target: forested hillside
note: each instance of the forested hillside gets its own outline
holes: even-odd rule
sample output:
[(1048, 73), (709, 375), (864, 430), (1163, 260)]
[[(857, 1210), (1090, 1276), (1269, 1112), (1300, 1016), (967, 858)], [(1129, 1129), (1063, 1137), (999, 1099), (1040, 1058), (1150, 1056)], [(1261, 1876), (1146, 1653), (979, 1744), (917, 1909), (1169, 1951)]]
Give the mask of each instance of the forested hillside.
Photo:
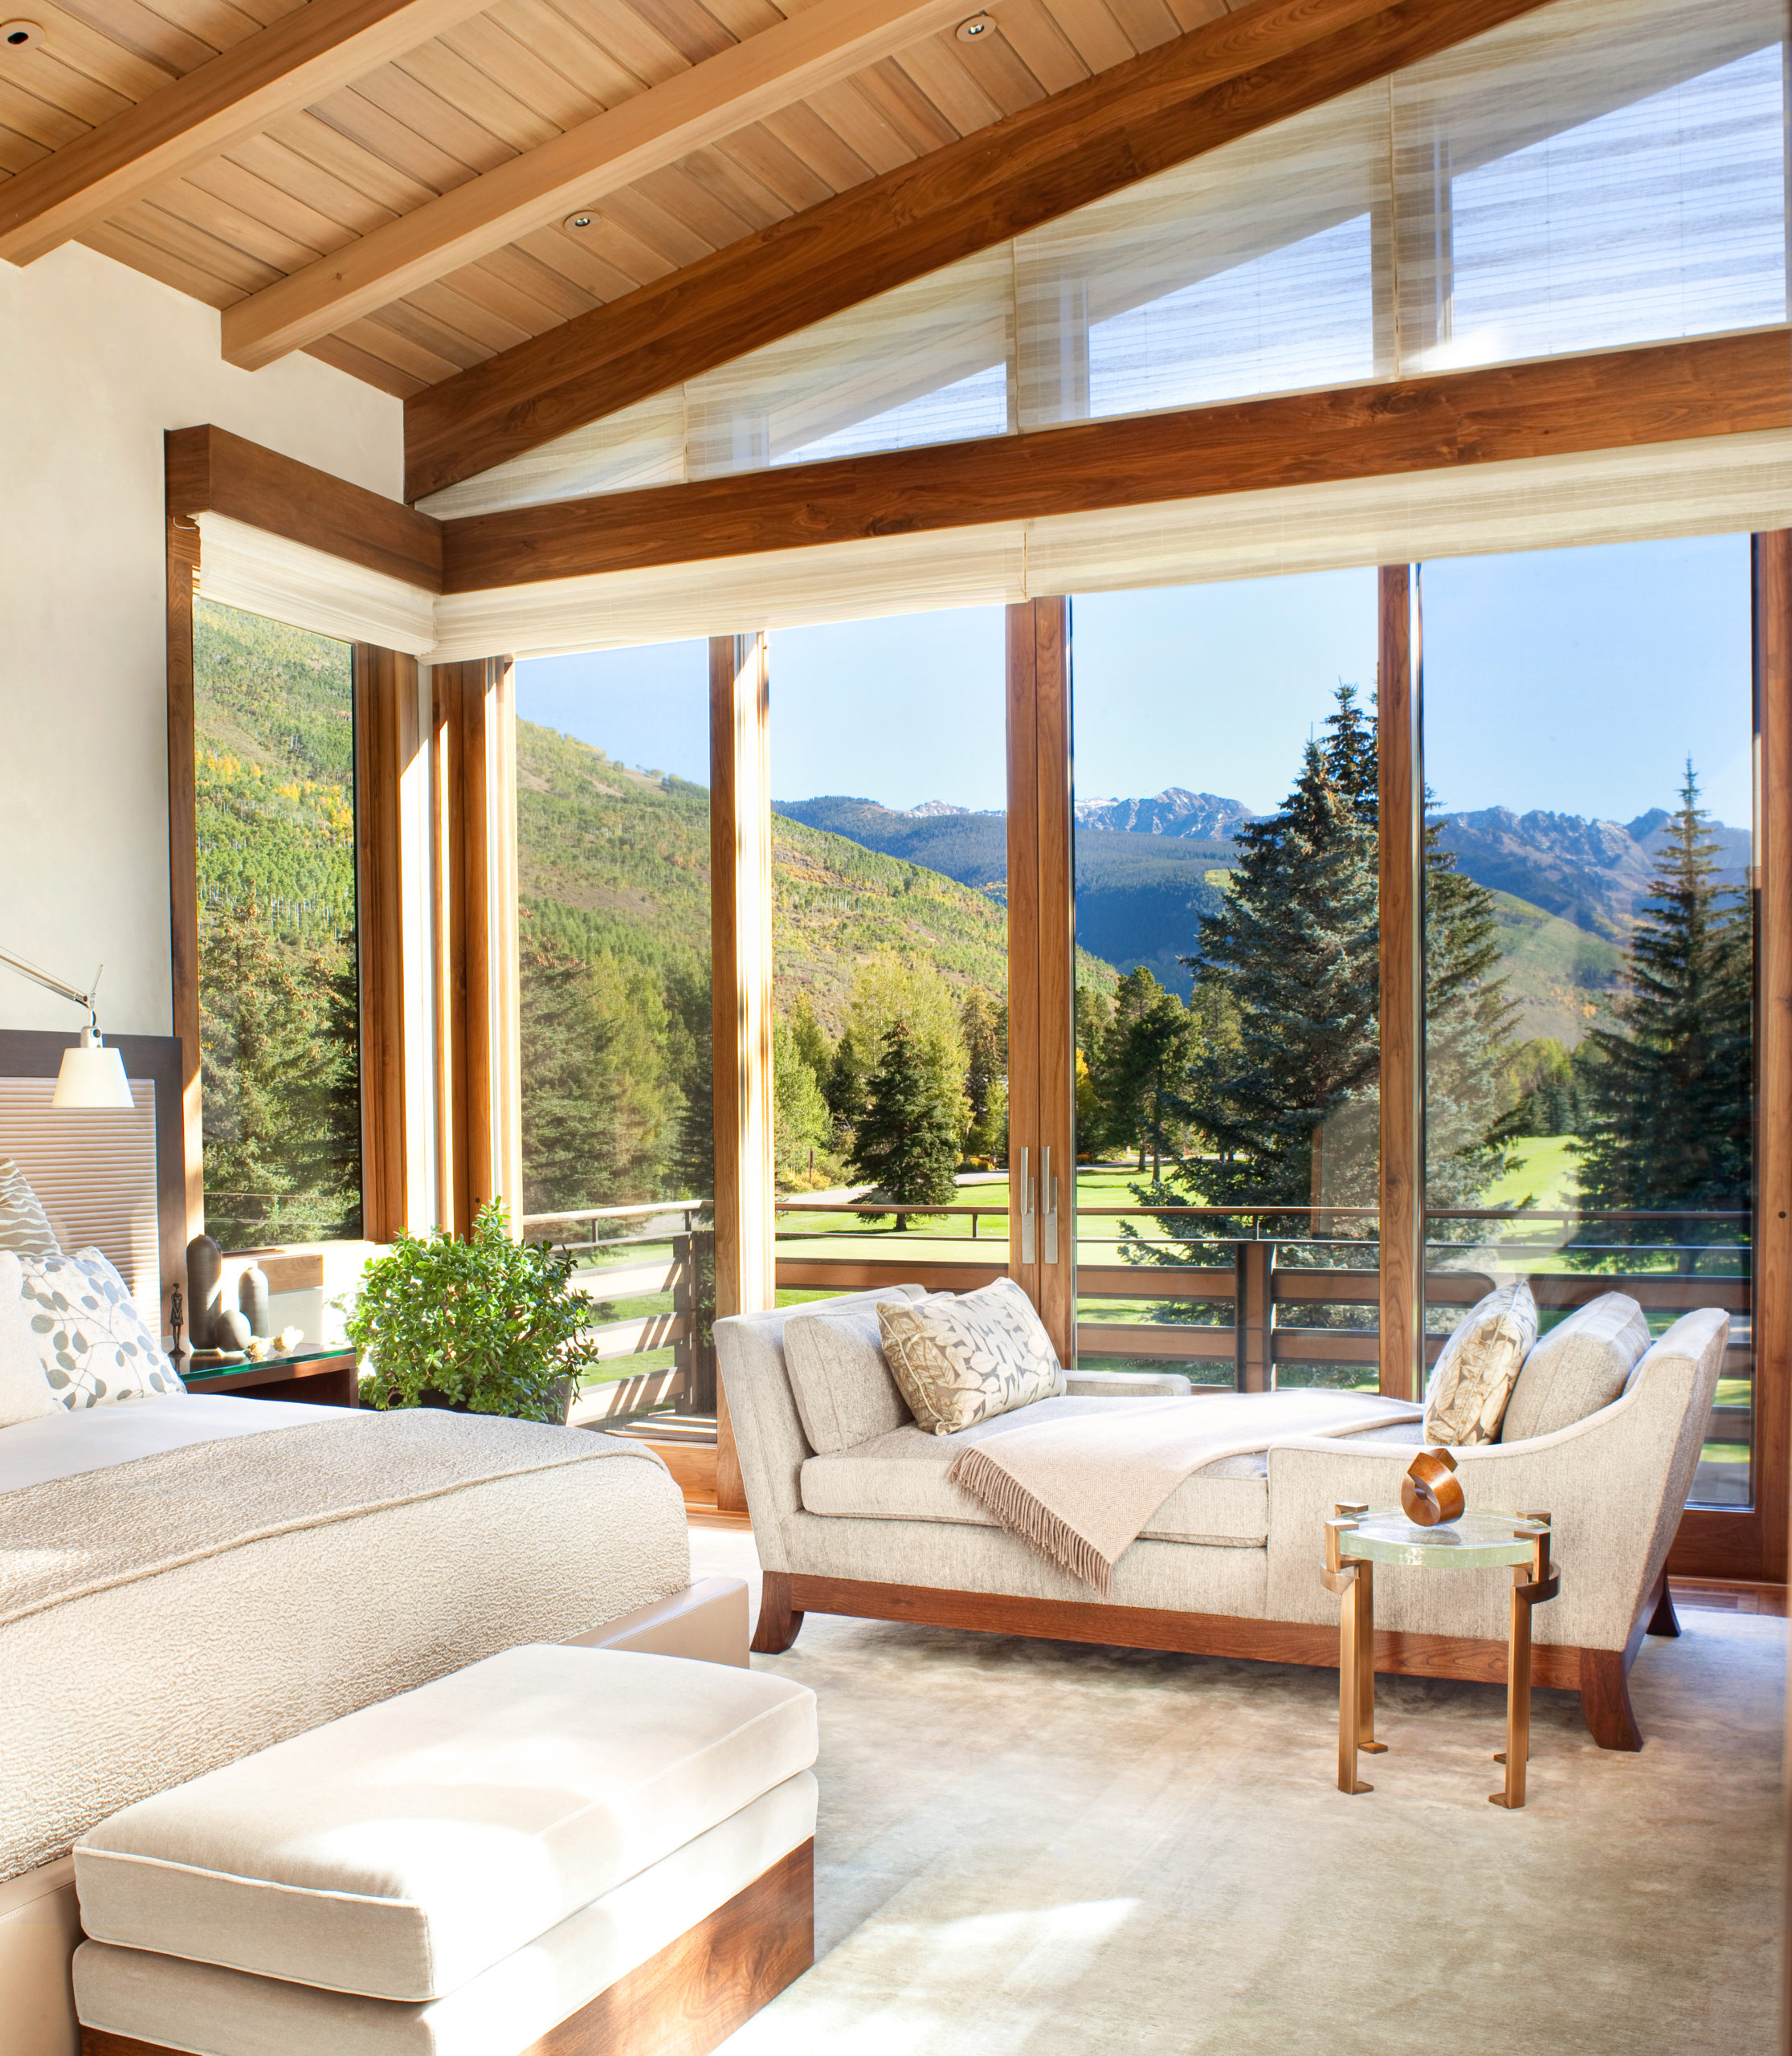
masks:
[[(532, 1213), (708, 1190), (709, 818), (704, 788), (626, 767), (591, 744), (527, 722), (517, 725), (525, 1096), (525, 1209)], [(1003, 1101), (991, 1097), (986, 1022), (1002, 1014), (1007, 976), (1006, 916), (1002, 901), (925, 865), (779, 815), (773, 822), (779, 1176), (784, 1183), (826, 1182), (845, 1174), (857, 1113), (888, 1028), (900, 1015), (920, 1038), (929, 1078), (971, 1149), (1000, 1148)], [(1116, 974), (1086, 955), (1079, 962), (1080, 981), (1111, 992)]]
[(205, 1181), (208, 1230), (227, 1247), (358, 1234), (361, 1222), (352, 683), (348, 645), (202, 602), (194, 608), (195, 759)]
[[(609, 951), (653, 965), (708, 958), (709, 798), (706, 789), (674, 778), (658, 779), (619, 765), (592, 745), (529, 723), (518, 723), (519, 845), (521, 895), (539, 942), (584, 957)], [(790, 1000), (806, 993), (830, 1034), (839, 1034), (853, 964), (881, 949), (925, 958), (956, 989), (1006, 986), (1006, 917), (1001, 905), (930, 868), (778, 816), (774, 817), (774, 945), (778, 988)]]

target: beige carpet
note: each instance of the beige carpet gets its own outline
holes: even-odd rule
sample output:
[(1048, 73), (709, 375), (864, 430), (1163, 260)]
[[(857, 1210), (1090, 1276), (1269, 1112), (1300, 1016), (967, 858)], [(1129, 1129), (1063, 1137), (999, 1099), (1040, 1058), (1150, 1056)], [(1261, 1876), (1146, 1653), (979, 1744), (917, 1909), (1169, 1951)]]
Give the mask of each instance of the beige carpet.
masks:
[[(1504, 1695), (1496, 1687), (1383, 1680), (1380, 1732), (1390, 1752), (1363, 1763), (1374, 1794), (1346, 1797), (1335, 1786), (1336, 1673), (996, 1638), (812, 1616), (787, 1656), (754, 1662), (813, 1686), (821, 1699), (817, 1967), (725, 2046), (730, 2056), (1106, 2056), (1106, 2052), (1296, 2052), (1354, 2056), (1440, 2050), (1455, 2056), (1768, 2056), (1774, 2044), (1786, 1622), (1699, 1611), (1677, 1642), (1647, 1642), (1632, 1679), (1647, 1745), (1639, 1756), (1599, 1752), (1568, 1695), (1538, 1693), (1529, 1807), (1514, 1815), (1486, 1803), (1499, 1784)], [(749, 1536), (712, 1529), (692, 1532), (698, 1573), (754, 1574)]]

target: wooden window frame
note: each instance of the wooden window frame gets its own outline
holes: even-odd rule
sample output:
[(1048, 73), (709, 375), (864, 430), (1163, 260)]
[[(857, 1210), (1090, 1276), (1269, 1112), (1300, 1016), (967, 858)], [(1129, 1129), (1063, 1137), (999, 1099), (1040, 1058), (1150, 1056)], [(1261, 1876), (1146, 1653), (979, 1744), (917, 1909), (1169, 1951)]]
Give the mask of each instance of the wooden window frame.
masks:
[[(194, 610), (200, 581), (202, 544), (198, 514), (229, 511), (259, 525), (389, 572), (403, 556), (418, 583), (426, 581), (429, 529), (406, 508), (211, 427), (172, 431), (165, 437), (169, 863), (172, 1026), (182, 1044), (182, 1184), (187, 1240), (204, 1230), (204, 1192), (197, 851)], [(362, 1240), (384, 1241), (409, 1225), (399, 779), (418, 748), (416, 659), (403, 653), (351, 643), (361, 1132)]]

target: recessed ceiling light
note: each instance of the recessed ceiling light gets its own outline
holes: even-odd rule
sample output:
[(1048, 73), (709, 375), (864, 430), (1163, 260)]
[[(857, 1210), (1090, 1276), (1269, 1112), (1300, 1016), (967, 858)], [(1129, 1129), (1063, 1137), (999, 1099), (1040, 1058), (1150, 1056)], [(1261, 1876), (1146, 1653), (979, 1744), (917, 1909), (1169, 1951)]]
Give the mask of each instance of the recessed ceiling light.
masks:
[(569, 233), (579, 234), (588, 232), (599, 224), (600, 217), (594, 210), (582, 210), (565, 218), (562, 226)]
[(996, 25), (993, 18), (986, 14), (978, 14), (969, 18), (959, 24), (955, 31), (956, 39), (962, 43), (971, 43), (984, 39), (995, 31)]
[(0, 49), (20, 50), (39, 45), (43, 41), (43, 31), (40, 25), (28, 20), (18, 19), (0, 23)]

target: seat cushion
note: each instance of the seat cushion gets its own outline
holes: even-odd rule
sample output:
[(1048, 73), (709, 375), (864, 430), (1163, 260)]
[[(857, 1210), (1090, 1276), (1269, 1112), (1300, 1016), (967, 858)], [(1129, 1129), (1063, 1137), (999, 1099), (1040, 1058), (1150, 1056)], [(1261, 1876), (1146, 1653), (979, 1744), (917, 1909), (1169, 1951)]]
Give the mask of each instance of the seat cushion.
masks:
[(1650, 1346), (1647, 1321), (1636, 1300), (1625, 1295), (1610, 1292), (1576, 1310), (1537, 1342), (1525, 1360), (1501, 1424), (1500, 1440), (1511, 1442), (1554, 1432), (1599, 1410), (1620, 1397), (1631, 1373)]
[(93, 1939), (370, 1997), (414, 2001), (439, 1998), (805, 1768), (817, 1754), (814, 1694), (778, 1676), (671, 1658), (558, 1646), (524, 1646), (296, 1737), (115, 1813), (76, 1846), (76, 1870), (84, 1930)]
[(794, 1309), (783, 1324), (782, 1343), (790, 1385), (809, 1446), (821, 1454), (840, 1451), (889, 1432), (912, 1419), (885, 1357), (876, 1310), (879, 1299), (905, 1306), (916, 1303), (911, 1291), (899, 1288), (836, 1308), (823, 1302), (813, 1310)]
[(773, 1865), (814, 1837), (816, 1780), (803, 1772), (575, 1913), (442, 1999), (410, 2004), (330, 1991), (89, 1940), (76, 1952), (72, 1972), (78, 2013), (85, 2025), (142, 2041), (222, 2056), (519, 2056), (595, 1997), (715, 1911)]
[[(863, 1519), (915, 1520), (996, 1528), (995, 1517), (977, 1498), (945, 1475), (961, 1447), (1014, 1427), (1012, 1417), (1000, 1416), (949, 1435), (934, 1434), (913, 1424), (898, 1429), (849, 1451), (809, 1458), (801, 1467), (800, 1487), (803, 1506), (809, 1513)], [(1143, 1532), (1143, 1539), (1262, 1548), (1267, 1535), (1267, 1484), (1259, 1455), (1225, 1458), (1192, 1474), (1170, 1495)], [(1026, 1410), (1027, 1424), (1107, 1413), (1139, 1404), (1134, 1398), (1059, 1397), (1038, 1401)]]

